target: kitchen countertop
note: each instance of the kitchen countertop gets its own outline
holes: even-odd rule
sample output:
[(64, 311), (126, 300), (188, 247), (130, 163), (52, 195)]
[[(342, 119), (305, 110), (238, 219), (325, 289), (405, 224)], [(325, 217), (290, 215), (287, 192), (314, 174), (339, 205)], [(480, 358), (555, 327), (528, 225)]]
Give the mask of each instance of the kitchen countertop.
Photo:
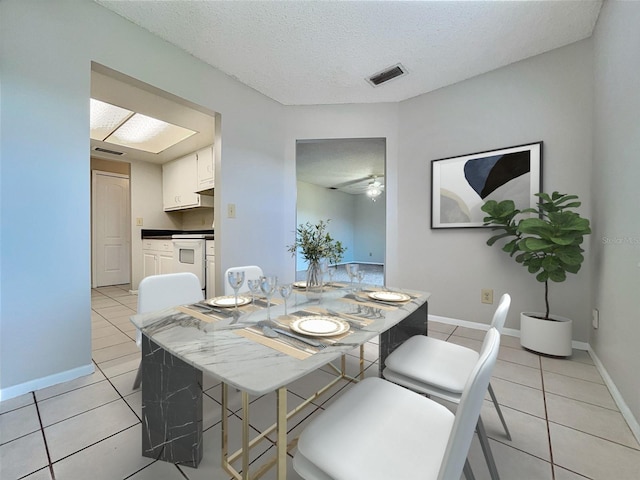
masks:
[(159, 229), (141, 229), (141, 239), (171, 239), (173, 234), (203, 234), (214, 235), (214, 229), (198, 230), (181, 230)]

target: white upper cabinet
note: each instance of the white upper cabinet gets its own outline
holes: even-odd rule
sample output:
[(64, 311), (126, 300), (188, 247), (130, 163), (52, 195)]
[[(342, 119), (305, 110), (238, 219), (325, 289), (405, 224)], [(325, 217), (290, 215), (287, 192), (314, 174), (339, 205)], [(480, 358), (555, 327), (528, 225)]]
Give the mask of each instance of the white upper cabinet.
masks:
[(183, 157), (169, 162), (163, 165), (163, 205), (164, 211), (168, 211), (201, 207), (213, 207), (213, 197), (201, 195), (195, 192), (200, 190), (198, 187), (198, 156), (196, 152)]
[(212, 189), (214, 188), (214, 162), (213, 145), (212, 145), (200, 150), (196, 153), (197, 157), (197, 191)]

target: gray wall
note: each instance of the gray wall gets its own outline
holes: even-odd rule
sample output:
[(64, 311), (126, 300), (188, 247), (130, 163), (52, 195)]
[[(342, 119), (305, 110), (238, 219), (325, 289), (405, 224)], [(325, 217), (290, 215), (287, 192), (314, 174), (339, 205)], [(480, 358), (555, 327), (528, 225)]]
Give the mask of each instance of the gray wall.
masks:
[[(336, 240), (340, 240), (347, 249), (341, 262), (361, 262), (384, 263), (385, 239), (385, 196), (383, 195), (374, 203), (365, 195), (353, 195), (302, 182), (297, 182), (297, 224), (309, 222), (315, 223), (320, 220), (330, 219), (328, 231)], [(302, 256), (297, 254), (297, 271), (305, 270), (308, 266)]]
[(592, 203), (595, 217), (592, 254), (593, 272), (593, 305), (600, 311), (600, 328), (593, 331), (590, 343), (606, 368), (636, 419), (640, 419), (640, 383), (638, 373), (640, 366), (640, 304), (638, 297), (640, 290), (640, 215), (637, 210), (640, 203), (640, 164), (638, 157), (640, 150), (640, 95), (638, 79), (640, 75), (640, 4), (636, 2), (607, 1), (604, 5), (594, 34), (595, 50), (595, 117), (593, 190)]
[[(481, 288), (494, 288), (494, 299), (509, 291), (513, 300), (506, 327), (519, 329), (519, 311), (544, 311), (544, 286), (497, 247), (489, 248), (485, 243), (491, 234), (489, 229), (430, 229), (430, 160), (540, 141), (544, 141), (543, 152), (543, 189), (577, 194), (586, 201), (580, 211), (590, 218), (590, 188), (592, 121), (592, 49), (589, 41), (582, 41), (404, 102), (400, 106), (399, 145), (398, 224), (399, 232), (398, 263), (404, 267), (400, 285), (431, 291), (430, 314), (489, 324), (495, 306), (480, 303)], [(578, 275), (561, 284), (551, 284), (550, 297), (552, 313), (574, 319), (574, 339), (587, 342), (589, 334), (591, 302), (585, 302), (590, 290), (590, 269), (586, 264)]]
[(364, 194), (355, 196), (354, 248), (354, 260), (361, 262), (367, 262), (384, 264), (385, 260), (385, 235), (386, 227), (385, 223), (386, 209), (386, 194), (383, 194), (374, 202)]
[[(297, 225), (308, 222), (315, 224), (320, 220), (330, 220), (327, 230), (334, 239), (341, 241), (347, 249), (342, 262), (353, 261), (354, 243), (354, 227), (355, 207), (354, 196), (346, 193), (303, 182), (297, 182)], [(300, 271), (305, 270), (308, 266), (302, 255), (298, 252), (296, 269)]]

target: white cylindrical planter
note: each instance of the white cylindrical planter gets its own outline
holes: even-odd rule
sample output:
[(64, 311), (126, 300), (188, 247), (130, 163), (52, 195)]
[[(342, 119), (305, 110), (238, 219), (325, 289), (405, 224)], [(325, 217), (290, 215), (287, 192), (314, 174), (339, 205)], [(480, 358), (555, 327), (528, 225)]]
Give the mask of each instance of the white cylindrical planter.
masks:
[(557, 356), (568, 356), (572, 355), (572, 320), (567, 318), (556, 316), (551, 316), (552, 320), (545, 320), (541, 318), (537, 318), (534, 316), (544, 317), (544, 314), (539, 313), (521, 312), (520, 337), (520, 342), (523, 347), (538, 353)]

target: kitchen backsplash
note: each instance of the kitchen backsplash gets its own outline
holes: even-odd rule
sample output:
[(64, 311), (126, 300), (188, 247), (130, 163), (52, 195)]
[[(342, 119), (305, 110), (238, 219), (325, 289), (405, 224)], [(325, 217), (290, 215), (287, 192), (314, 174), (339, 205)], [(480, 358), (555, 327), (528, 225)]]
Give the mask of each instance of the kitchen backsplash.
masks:
[(214, 212), (213, 208), (199, 208), (201, 209), (187, 210), (182, 212), (182, 230), (199, 230), (213, 228), (214, 216)]

